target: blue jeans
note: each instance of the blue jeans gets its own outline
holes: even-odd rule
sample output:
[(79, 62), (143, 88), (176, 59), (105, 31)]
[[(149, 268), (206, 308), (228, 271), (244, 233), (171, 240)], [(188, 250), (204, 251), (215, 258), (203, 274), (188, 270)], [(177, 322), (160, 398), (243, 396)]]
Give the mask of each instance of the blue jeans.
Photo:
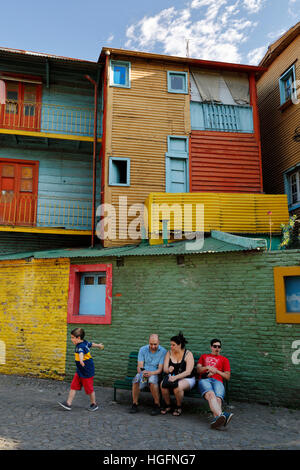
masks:
[(202, 396), (202, 398), (206, 392), (212, 391), (216, 394), (215, 395), (223, 400), (225, 396), (225, 388), (222, 382), (213, 378), (207, 378), (205, 379), (200, 379), (198, 383), (198, 389)]

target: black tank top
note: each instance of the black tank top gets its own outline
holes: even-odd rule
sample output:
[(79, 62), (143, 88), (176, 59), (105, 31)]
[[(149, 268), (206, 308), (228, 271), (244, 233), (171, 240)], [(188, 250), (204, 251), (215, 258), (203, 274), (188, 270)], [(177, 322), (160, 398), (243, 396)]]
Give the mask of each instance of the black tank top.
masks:
[[(180, 363), (174, 363), (171, 358), (171, 354), (170, 353), (169, 363), (169, 367), (172, 366), (174, 367), (174, 370), (171, 375), (177, 375), (185, 371), (186, 369), (186, 363), (185, 359), (186, 353), (189, 351), (185, 350), (183, 356), (183, 357)], [(184, 378), (191, 378), (194, 376), (191, 374)]]

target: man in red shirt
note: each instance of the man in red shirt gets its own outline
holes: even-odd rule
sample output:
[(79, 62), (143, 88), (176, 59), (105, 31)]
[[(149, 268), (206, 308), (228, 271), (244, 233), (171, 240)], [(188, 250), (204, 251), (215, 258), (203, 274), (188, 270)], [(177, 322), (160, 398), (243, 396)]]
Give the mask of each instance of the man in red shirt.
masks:
[(212, 429), (227, 425), (231, 419), (233, 415), (232, 413), (222, 412), (222, 404), (225, 394), (225, 389), (223, 383), (223, 379), (228, 380), (230, 379), (230, 364), (228, 359), (220, 354), (221, 350), (221, 341), (217, 339), (213, 339), (210, 344), (211, 348), (211, 354), (202, 354), (197, 365), (197, 371), (200, 375), (198, 384), (198, 388), (203, 397), (208, 401), (211, 412), (212, 411), (214, 418), (211, 424)]

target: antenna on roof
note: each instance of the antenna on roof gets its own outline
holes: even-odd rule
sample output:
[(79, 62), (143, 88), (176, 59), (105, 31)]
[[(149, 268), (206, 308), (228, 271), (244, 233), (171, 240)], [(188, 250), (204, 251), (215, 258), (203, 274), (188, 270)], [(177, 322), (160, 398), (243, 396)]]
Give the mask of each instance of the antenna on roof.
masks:
[(189, 57), (189, 39), (185, 39), (186, 41), (186, 57)]

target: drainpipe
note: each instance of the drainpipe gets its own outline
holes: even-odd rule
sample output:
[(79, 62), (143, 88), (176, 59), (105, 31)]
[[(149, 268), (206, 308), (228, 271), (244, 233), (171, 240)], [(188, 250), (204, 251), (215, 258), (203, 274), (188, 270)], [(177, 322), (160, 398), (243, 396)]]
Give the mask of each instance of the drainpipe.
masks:
[(93, 198), (92, 210), (92, 228), (91, 243), (91, 247), (94, 248), (95, 242), (95, 223), (96, 201), (96, 159), (97, 137), (97, 115), (98, 109), (97, 111), (98, 99), (98, 85), (89, 75), (85, 75), (85, 78), (91, 82), (94, 87), (94, 131), (93, 154), (93, 193), (92, 200)]

